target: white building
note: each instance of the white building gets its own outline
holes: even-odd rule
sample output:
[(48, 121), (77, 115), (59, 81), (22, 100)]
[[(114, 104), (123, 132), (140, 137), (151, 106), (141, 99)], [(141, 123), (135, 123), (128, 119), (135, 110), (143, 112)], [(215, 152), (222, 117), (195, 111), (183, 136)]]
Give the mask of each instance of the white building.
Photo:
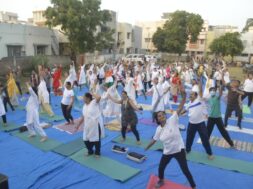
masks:
[(252, 63), (253, 63), (253, 57), (252, 59), (253, 55), (253, 27), (250, 27), (247, 32), (241, 33), (241, 39), (243, 43), (244, 47), (244, 49), (242, 53), (243, 58), (244, 57)]
[(137, 26), (132, 26), (131, 24), (127, 23), (118, 23), (117, 32), (118, 30), (117, 45), (118, 53), (120, 54), (139, 53), (140, 53), (141, 49), (141, 45), (142, 41), (141, 42), (142, 36), (142, 28)]
[(17, 23), (18, 21), (18, 15), (15, 13), (10, 12), (6, 12), (0, 11), (0, 22), (11, 23)]
[(34, 26), (18, 24), (0, 23), (0, 59), (4, 57), (21, 56), (32, 56), (41, 54), (46, 55), (59, 55), (59, 45), (58, 38), (53, 30), (49, 30), (48, 28), (43, 28)]

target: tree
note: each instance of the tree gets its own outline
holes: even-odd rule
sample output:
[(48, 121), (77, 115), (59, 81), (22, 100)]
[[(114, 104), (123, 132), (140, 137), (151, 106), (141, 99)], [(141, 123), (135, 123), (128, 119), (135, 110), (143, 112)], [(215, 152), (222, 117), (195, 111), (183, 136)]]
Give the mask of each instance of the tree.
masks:
[(187, 42), (189, 39), (192, 43), (193, 42), (197, 41), (198, 37), (199, 34), (202, 28), (203, 22), (203, 20), (200, 15), (186, 12), (187, 11), (176, 11), (170, 15), (163, 28), (158, 28), (158, 29), (153, 36), (152, 40), (154, 44), (158, 50), (164, 52), (177, 53), (180, 55), (185, 51)]
[(210, 48), (211, 52), (217, 54), (215, 55), (222, 54), (220, 55), (225, 56), (230, 55), (232, 58), (232, 62), (235, 55), (241, 54), (244, 48), (243, 44), (240, 38), (240, 34), (237, 32), (234, 33), (227, 33), (224, 35), (218, 38), (217, 38), (211, 43)]
[(250, 19), (247, 19), (245, 27), (244, 27), (242, 32), (244, 32), (248, 31), (249, 27), (252, 27), (253, 25), (253, 18), (248, 18)]
[(112, 34), (115, 32), (108, 27), (107, 27), (106, 23), (111, 20), (111, 16), (109, 11), (104, 10), (100, 10), (100, 6), (101, 2), (100, 0), (50, 0), (54, 7), (48, 7), (45, 12), (45, 16), (47, 20), (46, 24), (50, 27), (56, 26), (60, 26), (62, 31), (68, 38), (70, 42), (70, 46), (72, 50), (76, 53), (94, 52), (96, 50), (101, 50), (112, 46), (113, 41)]

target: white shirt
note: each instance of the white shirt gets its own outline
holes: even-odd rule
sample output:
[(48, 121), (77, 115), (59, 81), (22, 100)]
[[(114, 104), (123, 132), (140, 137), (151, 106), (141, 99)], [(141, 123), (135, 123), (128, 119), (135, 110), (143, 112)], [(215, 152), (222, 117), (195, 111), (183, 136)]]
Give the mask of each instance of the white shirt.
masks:
[(249, 80), (251, 79), (246, 79), (244, 83), (244, 91), (247, 92), (253, 92), (253, 79)]
[(192, 86), (192, 92), (200, 93), (199, 92), (199, 88), (198, 84), (196, 84)]
[(213, 78), (214, 76), (214, 79), (218, 80), (222, 80), (222, 75), (220, 71), (217, 71), (215, 72)]
[(224, 73), (224, 78), (225, 84), (231, 83), (230, 82), (230, 75), (228, 71)]
[(74, 95), (74, 93), (72, 89), (70, 90), (69, 91), (66, 87), (63, 93), (63, 97), (61, 103), (65, 105), (70, 105), (71, 101), (71, 97), (75, 96)]
[(198, 98), (193, 101), (194, 102), (189, 102), (186, 107), (187, 111), (188, 109), (189, 122), (193, 124), (197, 124), (206, 121), (208, 113), (207, 108), (204, 101), (198, 97)]
[(153, 85), (151, 89), (148, 91), (152, 91), (153, 92), (152, 101), (152, 109), (154, 112), (163, 111), (165, 110), (164, 105), (164, 100), (163, 91), (164, 91), (163, 87), (161, 83), (156, 84), (158, 85)]
[(0, 116), (5, 115), (6, 114), (3, 102), (1, 96), (0, 97)]
[(179, 124), (178, 120), (179, 120), (177, 113), (178, 112), (174, 112), (172, 116), (170, 116), (170, 118), (166, 120), (166, 123), (163, 128), (159, 125), (156, 130), (156, 132), (153, 138), (155, 141), (160, 140), (163, 144), (163, 154), (167, 155), (177, 153), (184, 149), (184, 144), (179, 128)]
[(83, 107), (84, 126), (83, 131), (83, 140), (92, 142), (99, 141), (99, 119), (101, 115), (100, 107), (99, 106), (99, 102), (98, 104), (94, 98), (89, 104), (85, 104)]

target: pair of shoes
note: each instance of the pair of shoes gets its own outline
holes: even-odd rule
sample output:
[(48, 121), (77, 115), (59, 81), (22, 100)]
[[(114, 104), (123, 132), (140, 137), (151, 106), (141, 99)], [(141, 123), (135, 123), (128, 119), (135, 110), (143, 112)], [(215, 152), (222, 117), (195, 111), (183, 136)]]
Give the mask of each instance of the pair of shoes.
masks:
[(155, 188), (159, 188), (164, 185), (164, 181), (162, 180), (160, 180), (156, 183)]

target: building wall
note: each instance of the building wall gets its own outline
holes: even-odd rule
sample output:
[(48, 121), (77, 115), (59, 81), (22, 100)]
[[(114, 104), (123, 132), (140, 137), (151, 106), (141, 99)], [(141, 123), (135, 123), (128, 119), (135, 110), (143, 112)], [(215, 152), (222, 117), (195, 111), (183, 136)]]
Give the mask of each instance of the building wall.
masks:
[(133, 26), (133, 42), (134, 40), (133, 45), (133, 53), (141, 53), (142, 45), (142, 28), (138, 26)]
[(46, 46), (45, 56), (46, 55), (52, 55), (51, 47), (53, 42), (52, 37), (54, 37), (54, 35), (53, 31), (46, 28), (37, 27), (33, 26), (17, 24), (14, 24), (0, 23), (0, 59), (4, 57), (7, 57), (8, 55), (7, 45), (18, 46), (22, 46), (22, 56), (34, 56), (35, 54), (35, 46), (38, 45)]
[(247, 55), (251, 55), (252, 57), (253, 53), (253, 27), (250, 27), (248, 31), (249, 32), (242, 33), (241, 35), (241, 39), (243, 43), (244, 47), (244, 49), (242, 53), (243, 54)]
[(132, 42), (133, 44), (132, 33), (132, 25), (128, 23), (118, 23), (117, 27), (118, 35), (117, 45), (118, 53), (123, 54), (132, 53), (133, 47)]
[(155, 51), (156, 49), (153, 43), (152, 42), (152, 38), (155, 32), (157, 31), (158, 27), (160, 27), (162, 28), (166, 21), (167, 20), (162, 20), (158, 21), (153, 21), (141, 22), (137, 22), (136, 25), (142, 28), (142, 47), (143, 51)]
[(33, 17), (32, 21), (33, 19), (33, 24), (39, 26), (45, 26), (46, 20), (46, 19), (43, 15), (45, 11), (43, 10), (35, 10), (37, 11), (33, 11)]
[(198, 54), (203, 55), (205, 53), (207, 42), (208, 26), (208, 22), (206, 21), (204, 21), (201, 32), (199, 33), (198, 40), (196, 42), (192, 43), (189, 41), (187, 42), (186, 47), (186, 52), (193, 54)]
[(15, 13), (10, 12), (6, 12), (0, 11), (0, 22), (15, 23), (18, 21), (18, 15)]

